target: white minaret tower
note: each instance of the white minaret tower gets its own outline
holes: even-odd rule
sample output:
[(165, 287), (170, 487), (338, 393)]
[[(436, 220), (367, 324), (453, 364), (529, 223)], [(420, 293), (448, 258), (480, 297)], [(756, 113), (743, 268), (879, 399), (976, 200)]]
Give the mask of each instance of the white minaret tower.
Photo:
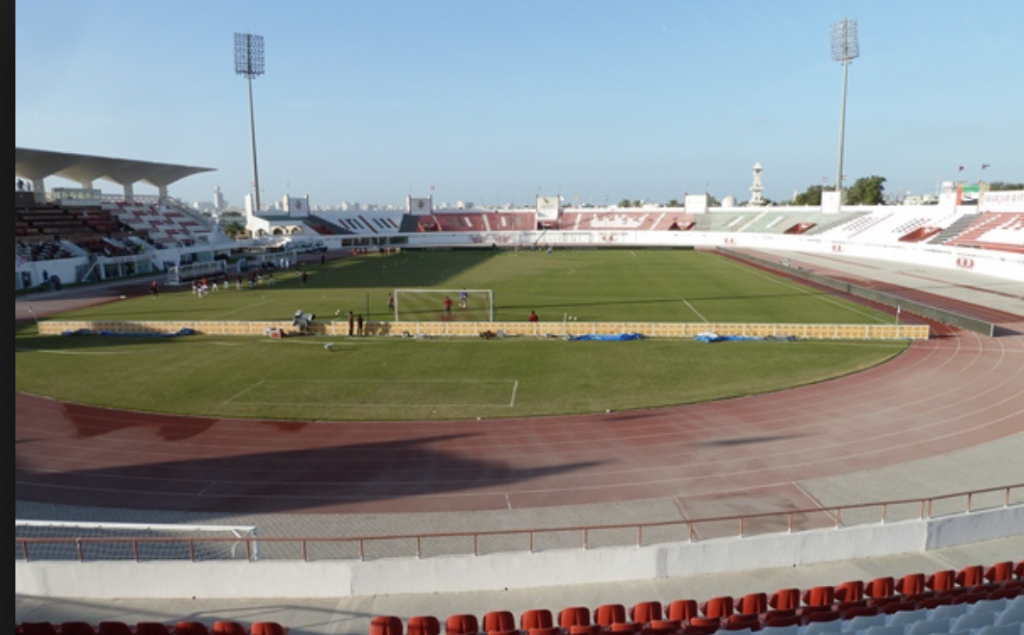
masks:
[(748, 205), (751, 206), (763, 206), (765, 203), (761, 195), (763, 188), (761, 181), (761, 173), (763, 169), (762, 165), (758, 162), (753, 166), (753, 183), (750, 189), (752, 195)]

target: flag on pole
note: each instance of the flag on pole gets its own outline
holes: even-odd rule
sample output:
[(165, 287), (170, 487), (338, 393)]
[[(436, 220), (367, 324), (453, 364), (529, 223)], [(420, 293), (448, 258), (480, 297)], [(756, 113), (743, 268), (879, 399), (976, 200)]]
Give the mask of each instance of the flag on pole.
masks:
[(902, 306), (898, 305), (896, 311), (896, 322), (898, 325), (900, 316), (901, 311), (901, 307)]
[(988, 168), (989, 166), (990, 168), (990, 164), (986, 164), (984, 162), (981, 166), (982, 171), (983, 170)]

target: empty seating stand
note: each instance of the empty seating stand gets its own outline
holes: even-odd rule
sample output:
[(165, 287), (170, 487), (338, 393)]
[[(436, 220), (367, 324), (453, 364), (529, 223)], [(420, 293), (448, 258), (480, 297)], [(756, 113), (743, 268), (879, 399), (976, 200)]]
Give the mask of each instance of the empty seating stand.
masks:
[[(559, 609), (539, 608), (522, 611), (517, 622), (514, 612), (497, 608), (479, 615), (458, 612), (441, 619), (433, 615), (399, 616), (381, 615), (372, 617), (366, 635), (441, 635), (442, 627), (446, 635), (698, 635), (721, 633), (729, 635), (822, 635), (829, 633), (860, 635), (1020, 635), (1024, 618), (1024, 581), (1019, 560), (924, 573), (920, 572), (865, 581), (850, 580), (837, 585), (780, 589), (770, 593), (754, 590), (740, 597), (716, 596), (701, 602), (696, 599), (650, 599), (630, 604), (608, 603), (592, 608), (578, 604)], [(16, 624), (16, 635), (288, 635), (288, 630), (277, 622), (259, 621), (247, 625), (229, 620), (200, 620), (190, 617), (175, 621), (142, 621), (132, 624), (107, 620), (96, 624), (71, 620), (61, 623), (27, 621)]]

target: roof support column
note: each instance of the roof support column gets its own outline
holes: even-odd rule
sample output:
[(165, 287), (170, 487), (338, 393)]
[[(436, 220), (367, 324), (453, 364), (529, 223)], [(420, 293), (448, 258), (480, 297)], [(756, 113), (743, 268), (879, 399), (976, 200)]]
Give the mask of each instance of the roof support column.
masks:
[(35, 202), (39, 204), (45, 203), (45, 184), (44, 179), (40, 177), (31, 179), (34, 198)]

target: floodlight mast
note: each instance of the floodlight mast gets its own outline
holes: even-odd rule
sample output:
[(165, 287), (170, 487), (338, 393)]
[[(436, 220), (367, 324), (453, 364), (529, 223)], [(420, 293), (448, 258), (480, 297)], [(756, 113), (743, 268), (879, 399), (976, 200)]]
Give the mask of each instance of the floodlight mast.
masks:
[(838, 164), (836, 184), (836, 190), (839, 194), (840, 205), (842, 201), (843, 181), (843, 165), (845, 126), (848, 74), (848, 68), (853, 59), (859, 57), (859, 50), (856, 21), (844, 18), (842, 22), (835, 23), (832, 27), (831, 54), (833, 61), (841, 62), (844, 69), (838, 156)]
[(264, 73), (264, 45), (263, 36), (244, 33), (234, 33), (235, 62), (235, 73), (246, 77), (248, 85), (250, 123), (253, 169), (254, 205), (253, 213), (257, 213), (261, 210), (254, 115), (253, 102), (252, 79)]

